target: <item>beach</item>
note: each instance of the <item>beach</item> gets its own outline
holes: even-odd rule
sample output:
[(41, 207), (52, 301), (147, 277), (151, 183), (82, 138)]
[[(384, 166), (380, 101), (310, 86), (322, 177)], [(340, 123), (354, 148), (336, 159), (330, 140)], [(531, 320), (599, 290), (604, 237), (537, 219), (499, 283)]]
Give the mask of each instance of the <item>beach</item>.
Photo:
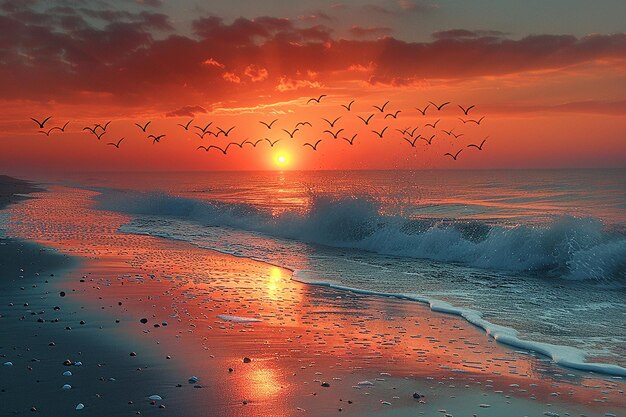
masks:
[[(2, 360), (13, 364), (1, 367), (2, 415), (28, 415), (32, 406), (43, 414), (71, 414), (80, 403), (88, 415), (125, 415), (129, 414), (246, 416), (325, 415), (385, 416), (430, 415), (524, 416), (529, 415), (620, 415), (625, 408), (624, 379), (562, 368), (544, 356), (498, 344), (481, 330), (455, 316), (431, 311), (427, 306), (401, 299), (377, 296), (300, 283), (292, 279), (292, 271), (270, 264), (210, 250), (185, 242), (121, 232), (119, 228), (130, 221), (129, 216), (95, 209), (93, 199), (99, 192), (55, 185), (10, 208), (9, 235), (16, 240), (5, 241), (3, 260), (12, 259), (12, 267), (3, 268), (2, 321), (10, 340), (3, 337)], [(74, 364), (65, 367), (66, 358)], [(73, 376), (62, 376), (69, 369)]]

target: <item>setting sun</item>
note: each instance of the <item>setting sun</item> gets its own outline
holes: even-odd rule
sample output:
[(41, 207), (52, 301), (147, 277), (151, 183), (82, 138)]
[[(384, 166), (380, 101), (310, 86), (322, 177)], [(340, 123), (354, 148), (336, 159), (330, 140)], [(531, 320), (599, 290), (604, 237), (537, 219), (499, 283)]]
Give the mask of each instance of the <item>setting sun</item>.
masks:
[(277, 166), (283, 167), (287, 165), (288, 163), (288, 156), (284, 153), (276, 153), (274, 157), (274, 161)]

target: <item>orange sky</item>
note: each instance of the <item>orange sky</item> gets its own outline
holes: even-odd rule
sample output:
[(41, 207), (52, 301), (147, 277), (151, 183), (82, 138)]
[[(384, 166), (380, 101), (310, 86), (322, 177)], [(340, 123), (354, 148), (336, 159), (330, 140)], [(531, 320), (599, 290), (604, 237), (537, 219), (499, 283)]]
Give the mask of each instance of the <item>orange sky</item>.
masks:
[[(340, 17), (313, 15), (306, 19), (291, 16), (223, 18), (205, 10), (188, 18), (186, 25), (160, 2), (140, 2), (127, 9), (85, 0), (82, 8), (67, 8), (61, 0), (46, 3), (3, 1), (0, 18), (0, 92), (0, 166), (8, 172), (110, 170), (347, 169), (446, 168), (626, 167), (626, 33), (513, 35), (502, 30), (450, 29), (444, 26), (425, 39), (405, 39), (393, 34), (405, 31), (405, 13), (435, 21), (436, 13), (451, 12), (444, 7), (416, 8), (420, 3), (398, 2), (400, 13), (394, 18), (369, 17), (368, 26), (354, 24), (346, 12)], [(272, 148), (265, 140), (256, 147), (230, 147), (227, 156), (212, 148), (208, 153), (196, 147), (267, 138), (280, 141)], [(211, 131), (236, 126), (228, 138), (208, 135), (201, 139), (194, 132), (211, 121)], [(399, 131), (409, 127), (427, 139), (435, 133), (431, 146), (420, 138), (412, 148)], [(65, 132), (54, 131), (47, 137), (29, 117), (40, 119), (51, 116), (44, 130), (70, 122)], [(101, 141), (82, 128), (111, 120)], [(336, 139), (323, 131), (331, 127), (321, 118), (333, 119), (342, 116), (332, 130), (345, 129)], [(438, 112), (431, 104), (424, 117), (416, 110), (430, 103), (452, 102)], [(292, 130), (298, 121), (309, 121), (313, 126), (301, 126), (292, 140), (282, 129)], [(276, 154), (287, 155), (287, 166), (277, 167)], [(482, 151), (466, 146), (488, 138)], [(270, 131), (258, 122), (279, 119)], [(463, 149), (456, 162), (443, 154)], [(152, 120), (146, 134), (134, 125)], [(457, 106), (476, 105), (466, 117)], [(147, 134), (167, 135), (154, 145)], [(302, 145), (322, 139), (317, 151)], [(307, 103), (308, 98), (326, 94), (320, 103)], [(442, 131), (451, 129), (462, 135), (456, 140)], [(480, 126), (458, 118), (475, 119), (485, 116)], [(390, 101), (383, 114), (372, 107)], [(375, 114), (368, 126), (357, 118)], [(189, 132), (177, 125), (193, 119)], [(358, 135), (352, 146), (340, 138)], [(389, 126), (382, 139), (372, 132)], [(356, 100), (349, 112), (340, 105)], [(108, 144), (124, 137), (119, 149)], [(397, 119), (384, 115), (401, 109)], [(424, 126), (440, 119), (435, 129)], [(479, 21), (471, 27), (484, 27)]]

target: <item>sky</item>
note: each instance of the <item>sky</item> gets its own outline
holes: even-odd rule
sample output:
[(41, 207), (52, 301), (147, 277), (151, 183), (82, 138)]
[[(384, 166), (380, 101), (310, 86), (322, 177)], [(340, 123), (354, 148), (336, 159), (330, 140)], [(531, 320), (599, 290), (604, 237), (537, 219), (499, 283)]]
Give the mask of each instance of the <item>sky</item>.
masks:
[[(139, 170), (390, 169), (591, 168), (626, 167), (626, 1), (539, 0), (527, 1), (361, 0), (353, 1), (37, 0), (0, 0), (0, 170), (12, 173), (106, 170), (127, 171)], [(31, 117), (41, 121), (50, 116), (42, 130)], [(276, 120), (270, 129), (260, 123)], [(227, 147), (227, 154), (209, 146)], [(157, 143), (147, 135), (163, 136)], [(137, 127), (149, 122), (146, 132)], [(309, 99), (325, 95), (318, 103)]]

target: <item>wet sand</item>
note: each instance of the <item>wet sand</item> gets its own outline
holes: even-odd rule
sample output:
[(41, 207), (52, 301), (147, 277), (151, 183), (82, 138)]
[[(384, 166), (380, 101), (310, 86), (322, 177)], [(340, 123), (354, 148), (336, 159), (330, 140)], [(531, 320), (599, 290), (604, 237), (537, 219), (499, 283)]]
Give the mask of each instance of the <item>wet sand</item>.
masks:
[[(38, 301), (36, 309), (55, 312), (59, 322), (29, 320), (29, 328), (12, 324), (19, 337), (0, 352), (8, 358), (12, 349), (17, 362), (9, 371), (3, 367), (0, 382), (13, 391), (37, 388), (24, 397), (39, 399), (43, 409), (65, 414), (81, 401), (89, 415), (120, 415), (133, 414), (237, 416), (424, 415), (530, 416), (535, 415), (621, 415), (626, 407), (624, 380), (563, 369), (542, 358), (502, 346), (457, 317), (434, 313), (418, 303), (338, 291), (294, 282), (288, 270), (195, 247), (191, 244), (116, 232), (129, 218), (118, 214), (94, 210), (89, 199), (95, 192), (58, 187), (12, 208), (12, 235), (54, 248), (81, 261), (48, 286), (19, 291), (13, 281), (6, 293), (16, 298), (11, 311), (26, 298)], [(76, 354), (79, 348), (94, 369), (85, 374), (75, 388), (62, 392), (64, 368), (52, 354)], [(40, 379), (49, 382), (39, 387), (28, 370), (24, 351), (35, 348), (47, 366), (42, 366)], [(13, 394), (8, 402), (11, 415), (28, 412), (28, 402)], [(51, 348), (47, 342), (61, 335), (68, 322), (73, 329), (64, 333), (81, 341), (65, 339)], [(19, 323), (17, 315), (5, 316), (7, 294), (2, 297), (3, 322)], [(148, 396), (155, 394), (164, 398), (151, 405)], [(35, 330), (46, 338), (29, 336)], [(43, 279), (39, 277), (28, 275), (34, 282)]]

